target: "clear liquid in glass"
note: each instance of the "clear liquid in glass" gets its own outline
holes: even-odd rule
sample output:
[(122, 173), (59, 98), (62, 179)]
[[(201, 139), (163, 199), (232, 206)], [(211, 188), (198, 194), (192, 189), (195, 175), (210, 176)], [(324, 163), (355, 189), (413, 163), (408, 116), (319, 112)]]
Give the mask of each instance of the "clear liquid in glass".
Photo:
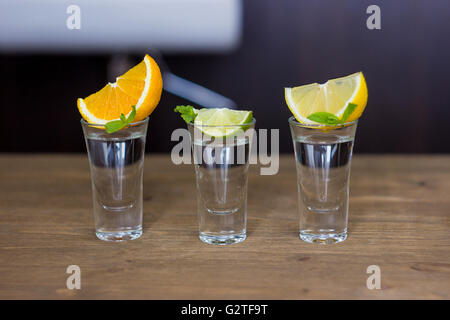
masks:
[(122, 135), (118, 134), (113, 139), (100, 135), (86, 138), (86, 142), (91, 166), (91, 177), (93, 193), (94, 211), (96, 234), (100, 239), (114, 241), (137, 239), (142, 233), (142, 214), (143, 172), (145, 141), (145, 136), (134, 134), (123, 133)]
[(246, 239), (247, 180), (249, 164), (249, 141), (246, 137), (227, 144), (209, 144), (202, 141), (193, 141), (194, 161), (202, 163), (195, 163), (199, 225), (200, 239), (206, 243), (215, 244), (229, 244), (241, 242)]
[(316, 135), (298, 137), (295, 142), (298, 190), (298, 202), (300, 214), (300, 237), (304, 240), (310, 242), (316, 242), (331, 243), (343, 241), (347, 235), (349, 184), (350, 169), (353, 144), (353, 138), (343, 136), (314, 134)]

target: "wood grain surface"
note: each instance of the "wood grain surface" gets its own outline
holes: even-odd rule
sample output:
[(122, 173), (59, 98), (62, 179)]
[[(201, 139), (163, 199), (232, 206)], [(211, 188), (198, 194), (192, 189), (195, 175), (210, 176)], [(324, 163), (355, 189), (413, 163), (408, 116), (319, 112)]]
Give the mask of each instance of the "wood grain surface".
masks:
[[(296, 210), (296, 181), (294, 157), (290, 155), (282, 156), (279, 173), (274, 176), (261, 176), (257, 166), (252, 167), (249, 179), (247, 240), (240, 244), (222, 247), (207, 245), (198, 240), (194, 177), (194, 171), (191, 165), (174, 166), (168, 156), (159, 155), (146, 157), (144, 180), (144, 234), (140, 239), (123, 243), (109, 243), (98, 240), (94, 234), (89, 168), (86, 155), (4, 155), (0, 156), (0, 299), (300, 299), (326, 298), (331, 299), (450, 299), (450, 156), (355, 156), (352, 166), (348, 240), (340, 244), (323, 246), (304, 243), (298, 238), (298, 216)], [(73, 264), (81, 267), (81, 290), (66, 289), (66, 267)], [(366, 286), (368, 265), (378, 265), (381, 269), (381, 290), (369, 290)]]

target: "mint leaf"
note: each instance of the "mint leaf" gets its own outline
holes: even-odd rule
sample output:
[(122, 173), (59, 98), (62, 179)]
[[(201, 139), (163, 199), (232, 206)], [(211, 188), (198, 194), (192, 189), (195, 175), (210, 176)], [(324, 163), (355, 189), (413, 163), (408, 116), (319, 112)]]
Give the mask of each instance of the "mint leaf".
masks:
[(345, 122), (354, 111), (356, 109), (357, 105), (349, 102), (341, 118), (340, 119), (333, 114), (326, 112), (320, 112), (314, 113), (308, 116), (307, 118), (318, 123), (323, 124), (329, 125), (344, 124)]
[(119, 120), (114, 120), (109, 122), (105, 124), (105, 128), (107, 132), (108, 133), (112, 133), (120, 130), (132, 123), (136, 115), (136, 110), (135, 106), (132, 106), (132, 110), (130, 114), (127, 119), (123, 113), (121, 113), (120, 118)]
[(136, 115), (136, 110), (135, 106), (132, 106), (132, 110), (129, 116), (128, 117), (127, 121), (128, 123), (129, 124), (133, 122)]
[(332, 125), (338, 124), (340, 123), (340, 119), (333, 114), (326, 112), (317, 112), (312, 114), (307, 117), (308, 119), (316, 122), (321, 124)]
[(341, 122), (342, 124), (345, 123), (349, 116), (353, 113), (357, 106), (357, 105), (352, 103), (348, 103), (348, 104), (341, 118)]
[(178, 112), (182, 115), (181, 116), (186, 123), (192, 123), (197, 115), (196, 110), (195, 108), (189, 105), (180, 105), (175, 107), (174, 112)]
[(122, 129), (123, 128), (127, 125), (127, 123), (122, 121), (123, 120), (113, 120), (115, 121), (111, 121), (105, 124), (105, 126), (107, 133), (112, 133)]

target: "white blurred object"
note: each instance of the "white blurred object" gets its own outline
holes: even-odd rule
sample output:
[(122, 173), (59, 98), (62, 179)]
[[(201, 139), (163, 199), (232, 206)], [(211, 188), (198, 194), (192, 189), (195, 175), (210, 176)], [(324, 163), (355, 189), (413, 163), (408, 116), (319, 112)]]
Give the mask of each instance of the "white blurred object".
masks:
[[(59, 0), (0, 0), (0, 51), (28, 51), (51, 52), (64, 51), (73, 53), (122, 51), (126, 52), (143, 51), (155, 47), (163, 52), (225, 52), (233, 50), (240, 42), (242, 27), (242, 5), (240, 0), (75, 0), (71, 1)], [(68, 29), (66, 22), (70, 15), (66, 9), (71, 5), (79, 6), (81, 14), (81, 29)]]
[(165, 72), (163, 75), (164, 87), (166, 91), (193, 102), (198, 106), (206, 108), (223, 108), (236, 109), (236, 103), (232, 100), (220, 94), (195, 83), (177, 76), (170, 72)]

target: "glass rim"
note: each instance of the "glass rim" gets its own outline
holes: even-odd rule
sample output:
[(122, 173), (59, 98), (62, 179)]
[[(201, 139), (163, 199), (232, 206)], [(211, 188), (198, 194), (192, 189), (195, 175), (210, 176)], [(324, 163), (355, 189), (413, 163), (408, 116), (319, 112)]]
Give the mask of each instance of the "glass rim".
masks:
[(298, 122), (294, 116), (291, 116), (288, 120), (289, 124), (291, 124), (299, 127), (310, 128), (339, 128), (352, 125), (357, 124), (357, 123), (359, 119), (354, 120), (350, 122), (348, 122), (341, 124), (334, 125), (320, 124), (307, 124)]
[(191, 122), (187, 123), (190, 126), (202, 128), (229, 128), (242, 127), (246, 126), (253, 125), (256, 123), (256, 118), (253, 118), (251, 122), (243, 123), (244, 124), (230, 125), (201, 125), (195, 124)]
[[(84, 118), (81, 118), (80, 122), (84, 125), (96, 127), (105, 127), (105, 124), (101, 124), (91, 123), (87, 122)], [(133, 122), (127, 125), (128, 126), (132, 126), (139, 125), (145, 123), (149, 121), (149, 117), (146, 117), (145, 119), (135, 122)], [(110, 120), (113, 121), (115, 120)], [(117, 118), (116, 120), (118, 120)]]

